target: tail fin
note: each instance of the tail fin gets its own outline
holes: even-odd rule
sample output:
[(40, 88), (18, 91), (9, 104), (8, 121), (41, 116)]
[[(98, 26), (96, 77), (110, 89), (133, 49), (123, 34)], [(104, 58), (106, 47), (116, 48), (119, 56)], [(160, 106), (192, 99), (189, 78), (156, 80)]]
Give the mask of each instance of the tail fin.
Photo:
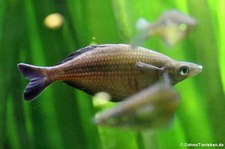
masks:
[(28, 101), (30, 101), (37, 97), (51, 82), (48, 81), (47, 78), (46, 74), (43, 68), (34, 66), (32, 65), (21, 63), (17, 64), (17, 66), (20, 71), (25, 77), (26, 79), (30, 80), (30, 81), (27, 86), (24, 92), (24, 99)]

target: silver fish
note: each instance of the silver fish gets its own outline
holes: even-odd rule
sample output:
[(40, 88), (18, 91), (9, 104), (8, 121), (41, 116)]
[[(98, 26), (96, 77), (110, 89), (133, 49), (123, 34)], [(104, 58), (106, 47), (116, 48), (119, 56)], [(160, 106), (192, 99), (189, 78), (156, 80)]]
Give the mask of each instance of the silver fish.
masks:
[(94, 119), (94, 123), (100, 126), (113, 127), (133, 129), (141, 129), (150, 128), (152, 129), (161, 127), (166, 125), (170, 123), (174, 116), (177, 107), (179, 103), (179, 97), (177, 92), (168, 84), (160, 82), (145, 89), (126, 99), (122, 102), (117, 105), (116, 106), (99, 113), (97, 113)]
[(30, 81), (27, 86), (24, 93), (24, 98), (29, 101), (38, 96), (47, 86), (56, 81), (61, 80), (74, 87), (82, 90), (92, 95), (102, 91), (109, 93), (112, 97), (112, 101), (120, 101), (127, 97), (136, 93), (160, 80), (164, 71), (168, 72), (172, 84), (175, 84), (187, 78), (194, 76), (201, 72), (203, 66), (187, 62), (177, 61), (162, 54), (142, 47), (133, 48), (129, 45), (121, 44), (106, 44), (104, 45), (89, 46), (74, 52), (57, 65), (48, 67), (40, 67), (22, 63), (18, 64), (18, 67), (21, 73)]
[(195, 25), (196, 27), (197, 22), (195, 19), (190, 16), (188, 16), (176, 10), (171, 10), (163, 13), (157, 21), (153, 23), (150, 23), (143, 18), (140, 18), (137, 22), (136, 27), (139, 32), (139, 34), (133, 39), (132, 43), (133, 47), (141, 44), (146, 40), (153, 36), (157, 36), (161, 37), (166, 44), (166, 45), (171, 46), (172, 46), (179, 42), (192, 30)]

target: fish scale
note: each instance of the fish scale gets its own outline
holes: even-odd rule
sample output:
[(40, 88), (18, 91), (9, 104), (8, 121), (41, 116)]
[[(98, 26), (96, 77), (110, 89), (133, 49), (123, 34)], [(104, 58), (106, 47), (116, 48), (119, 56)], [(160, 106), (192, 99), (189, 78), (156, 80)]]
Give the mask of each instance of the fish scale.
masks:
[[(147, 80), (149, 84), (155, 80), (151, 78), (151, 76), (147, 78), (147, 77), (140, 73), (135, 67), (135, 63), (143, 59), (144, 62), (148, 60), (146, 57), (146, 52), (140, 53), (140, 50), (132, 49), (126, 49), (123, 51), (119, 50), (116, 54), (114, 50), (111, 54), (103, 48), (103, 51), (100, 50), (92, 53), (92, 55), (88, 54), (87, 61), (83, 61), (81, 56), (80, 60), (82, 61), (81, 66), (76, 66), (79, 68), (78, 70), (71, 66), (70, 69), (74, 70), (74, 75), (70, 77), (66, 77), (75, 87), (78, 83), (84, 86), (90, 86), (90, 84), (95, 84), (91, 88), (98, 92), (106, 90), (112, 94), (116, 99), (121, 99), (127, 96), (127, 94), (134, 94), (142, 88)], [(81, 75), (82, 77), (78, 79), (77, 75)], [(138, 77), (142, 79), (137, 80)], [(122, 95), (117, 96), (118, 93)], [(83, 73), (85, 72), (91, 72), (89, 73)], [(105, 76), (102, 78), (99, 76)], [(62, 78), (56, 78), (60, 80)], [(74, 79), (76, 81), (70, 81)], [(73, 60), (76, 61), (76, 58)], [(150, 58), (149, 60), (148, 62), (150, 62)]]
[[(145, 48), (139, 47), (132, 48), (130, 45), (122, 44), (109, 44), (103, 45), (89, 46), (81, 49), (71, 54), (56, 66), (46, 67), (39, 67), (22, 63), (18, 64), (18, 67), (21, 72), (30, 82), (24, 92), (24, 98), (27, 100), (31, 100), (38, 96), (48, 85), (55, 81), (63, 81), (74, 87), (82, 90), (90, 94), (94, 94), (101, 91), (108, 92), (112, 97), (112, 101), (120, 101), (129, 96), (134, 94), (143, 89), (153, 84), (161, 79), (164, 73), (168, 73), (171, 83), (175, 84), (191, 76), (195, 75), (201, 71), (201, 66), (196, 64), (185, 62), (176, 61), (163, 54)], [(188, 74), (180, 73), (186, 66), (188, 69)]]

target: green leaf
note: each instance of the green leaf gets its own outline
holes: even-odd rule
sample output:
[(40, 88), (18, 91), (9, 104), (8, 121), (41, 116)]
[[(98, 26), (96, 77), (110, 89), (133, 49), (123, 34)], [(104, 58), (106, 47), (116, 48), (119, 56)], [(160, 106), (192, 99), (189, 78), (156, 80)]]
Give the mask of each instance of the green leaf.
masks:
[[(45, 0), (10, 0), (8, 1), (0, 1), (0, 148), (31, 149), (68, 149), (72, 148), (91, 149), (125, 149), (140, 149), (157, 148), (161, 149), (174, 148), (187, 148), (184, 143), (225, 143), (225, 128), (224, 124), (225, 110), (225, 60), (225, 31), (224, 27), (225, 21), (225, 2), (221, 0), (216, 1), (204, 0), (176, 0), (172, 1), (130, 0), (67, 0), (63, 1)], [(166, 47), (159, 37), (153, 37), (144, 43), (144, 47), (158, 51), (178, 60), (189, 61), (203, 65), (203, 70), (201, 74), (176, 85), (181, 97), (180, 104), (173, 121), (169, 127), (153, 130), (147, 130), (139, 131), (100, 127), (94, 125), (91, 121), (97, 110), (92, 106), (92, 96), (59, 82), (50, 85), (36, 101), (28, 102), (24, 101), (22, 95), (27, 82), (20, 74), (16, 66), (20, 62), (24, 62), (42, 66), (48, 66), (55, 65), (73, 51), (93, 43), (129, 43), (136, 34), (135, 23), (141, 17), (153, 23), (165, 10), (176, 9), (192, 16), (197, 19), (199, 25), (182, 41), (173, 47)], [(44, 18), (52, 13), (59, 13), (63, 15), (65, 23), (58, 29), (54, 30), (47, 28), (44, 24)]]

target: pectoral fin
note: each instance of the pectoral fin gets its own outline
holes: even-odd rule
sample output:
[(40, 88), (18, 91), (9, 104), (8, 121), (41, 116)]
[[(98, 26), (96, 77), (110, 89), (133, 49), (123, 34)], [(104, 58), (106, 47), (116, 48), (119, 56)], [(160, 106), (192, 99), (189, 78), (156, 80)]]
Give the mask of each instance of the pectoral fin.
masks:
[(136, 64), (136, 68), (143, 72), (156, 71), (162, 71), (165, 69), (163, 68), (162, 68), (149, 64), (141, 62), (137, 62)]

